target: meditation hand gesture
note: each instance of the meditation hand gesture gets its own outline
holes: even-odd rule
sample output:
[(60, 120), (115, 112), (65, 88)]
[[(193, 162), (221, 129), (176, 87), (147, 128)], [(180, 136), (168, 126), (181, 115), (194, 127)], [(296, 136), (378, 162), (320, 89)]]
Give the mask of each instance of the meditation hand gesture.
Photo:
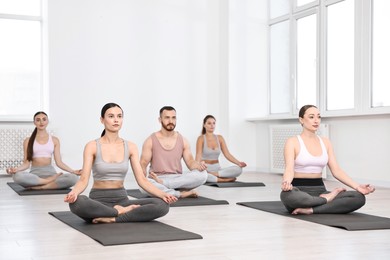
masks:
[(366, 195), (375, 191), (375, 187), (374, 187), (369, 184), (362, 184), (358, 186), (355, 190), (365, 195)]
[(281, 185), (281, 189), (284, 191), (289, 191), (293, 189), (293, 188), (292, 184), (286, 181), (283, 181)]
[(15, 174), (16, 172), (16, 168), (10, 167), (12, 168), (7, 168), (6, 171), (8, 174)]
[(161, 199), (165, 201), (166, 203), (171, 204), (177, 201), (178, 199), (178, 198), (170, 194), (165, 193), (163, 197)]
[(64, 201), (64, 202), (73, 203), (77, 200), (77, 195), (73, 190), (71, 191), (65, 196)]

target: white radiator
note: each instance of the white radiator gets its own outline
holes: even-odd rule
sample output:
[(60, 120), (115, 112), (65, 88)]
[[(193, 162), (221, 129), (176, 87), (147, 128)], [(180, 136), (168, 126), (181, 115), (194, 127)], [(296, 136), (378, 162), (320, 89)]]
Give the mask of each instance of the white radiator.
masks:
[[(284, 125), (270, 125), (269, 129), (270, 131), (270, 164), (270, 168), (271, 172), (279, 173), (283, 173), (285, 168), (284, 157), (284, 148), (286, 140), (290, 137), (298, 135), (302, 132), (302, 126), (299, 124), (288, 124)], [(321, 124), (317, 132), (318, 135), (328, 137), (329, 135), (329, 126), (326, 124)], [(323, 178), (326, 178), (326, 166), (322, 174)]]
[[(24, 154), (23, 147), (23, 143), (24, 139), (30, 136), (34, 129), (34, 127), (29, 126), (22, 127), (24, 126), (15, 126), (9, 127), (1, 126), (0, 129), (0, 170), (4, 170), (10, 167), (16, 167), (23, 163)], [(48, 132), (52, 135), (52, 130)]]

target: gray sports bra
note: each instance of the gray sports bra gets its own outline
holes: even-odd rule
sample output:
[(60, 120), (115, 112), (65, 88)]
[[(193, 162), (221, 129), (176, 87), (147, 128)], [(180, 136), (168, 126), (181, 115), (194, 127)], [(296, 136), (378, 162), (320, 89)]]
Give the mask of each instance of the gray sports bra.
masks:
[(206, 137), (207, 136), (203, 135), (204, 139), (202, 156), (202, 160), (218, 160), (219, 156), (221, 152), (219, 140), (217, 135), (213, 135), (215, 136), (218, 147), (219, 148), (212, 150), (214, 149), (209, 148), (207, 142)]
[(124, 180), (128, 171), (129, 167), (129, 153), (127, 143), (124, 139), (123, 141), (124, 145), (124, 158), (122, 162), (116, 163), (108, 163), (103, 160), (101, 154), (101, 145), (99, 139), (96, 139), (97, 148), (96, 155), (92, 169), (93, 175), (94, 180), (103, 181), (107, 180), (122, 181)]

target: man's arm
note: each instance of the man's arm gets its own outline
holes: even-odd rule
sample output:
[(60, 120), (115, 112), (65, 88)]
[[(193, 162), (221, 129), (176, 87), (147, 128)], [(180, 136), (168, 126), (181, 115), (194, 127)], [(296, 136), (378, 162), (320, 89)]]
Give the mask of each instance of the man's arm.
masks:
[(147, 178), (147, 167), (149, 164), (152, 158), (152, 141), (151, 137), (150, 137), (146, 139), (143, 145), (142, 150), (140, 162), (144, 174)]
[(183, 151), (183, 156), (182, 156), (187, 166), (191, 171), (193, 170), (197, 170), (201, 171), (206, 170), (207, 167), (204, 162), (197, 162), (194, 158), (191, 152), (190, 146), (187, 140), (183, 137), (183, 142), (184, 146)]

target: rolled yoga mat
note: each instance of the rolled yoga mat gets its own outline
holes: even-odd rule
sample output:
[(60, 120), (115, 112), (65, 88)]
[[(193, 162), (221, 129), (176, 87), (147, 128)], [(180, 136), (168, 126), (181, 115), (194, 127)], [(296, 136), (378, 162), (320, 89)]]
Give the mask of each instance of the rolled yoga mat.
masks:
[(105, 246), (129, 244), (154, 242), (173, 241), (181, 240), (202, 239), (202, 236), (197, 234), (174, 227), (157, 221), (143, 222), (129, 222), (125, 223), (97, 224), (88, 223), (84, 220), (75, 215), (69, 211), (63, 211), (59, 212), (50, 212), (48, 213), (64, 223), (95, 240)]
[(27, 189), (20, 185), (16, 183), (12, 182), (7, 182), (7, 183), (15, 192), (21, 196), (30, 195), (43, 195), (62, 194), (66, 194), (70, 192), (72, 190), (70, 189), (55, 189), (41, 190), (37, 190)]
[(315, 223), (329, 226), (344, 229), (350, 231), (365, 230), (386, 229), (390, 229), (390, 218), (376, 216), (367, 214), (359, 213), (355, 212), (347, 214), (322, 214), (300, 215), (293, 215), (288, 212), (281, 201), (262, 201), (260, 202), (238, 202), (237, 204), (255, 209), (264, 211), (284, 216), (290, 217)]
[[(172, 204), (169, 205), (172, 207), (191, 206), (195, 206), (216, 205), (223, 205), (230, 204), (225, 200), (215, 200), (208, 198), (199, 196), (195, 198), (182, 198), (178, 199), (178, 201)], [(141, 198), (148, 198), (149, 196), (145, 194), (141, 193), (141, 191), (137, 189), (128, 189), (130, 190), (126, 190), (128, 195), (132, 197), (140, 199)]]
[(203, 185), (209, 186), (222, 188), (237, 187), (264, 187), (265, 185), (264, 183), (260, 182), (243, 182), (235, 181), (235, 182), (217, 183), (213, 183), (207, 182)]

